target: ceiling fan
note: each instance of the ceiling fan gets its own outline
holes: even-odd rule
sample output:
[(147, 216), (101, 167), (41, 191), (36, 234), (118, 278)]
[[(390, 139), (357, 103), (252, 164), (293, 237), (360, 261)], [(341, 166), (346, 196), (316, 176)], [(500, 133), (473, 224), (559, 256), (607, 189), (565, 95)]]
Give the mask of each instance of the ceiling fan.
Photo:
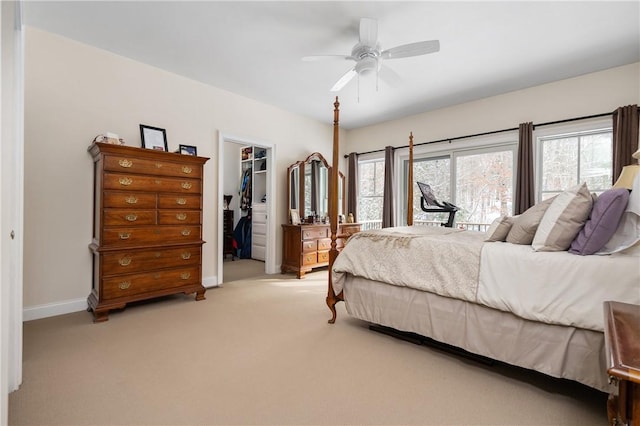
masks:
[(385, 73), (379, 74), (381, 67), (388, 74), (394, 73), (388, 68), (383, 68), (382, 61), (386, 59), (394, 59), (417, 56), (437, 52), (440, 50), (440, 45), (439, 40), (433, 40), (423, 41), (406, 44), (383, 50), (378, 39), (378, 24), (376, 19), (368, 18), (361, 18), (359, 29), (359, 42), (353, 47), (350, 55), (324, 55), (306, 56), (301, 59), (304, 61), (313, 61), (327, 59), (342, 59), (355, 61), (355, 65), (344, 74), (334, 85), (330, 90), (335, 92), (339, 91), (351, 81), (354, 76), (366, 75), (374, 72), (385, 80)]

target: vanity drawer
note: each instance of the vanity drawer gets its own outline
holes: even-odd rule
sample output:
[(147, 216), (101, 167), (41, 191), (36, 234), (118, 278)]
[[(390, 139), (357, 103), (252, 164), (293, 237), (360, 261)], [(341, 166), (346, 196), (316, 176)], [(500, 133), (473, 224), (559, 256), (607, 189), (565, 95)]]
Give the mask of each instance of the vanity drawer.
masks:
[(120, 276), (106, 277), (102, 278), (102, 297), (105, 299), (112, 299), (141, 294), (171, 288), (200, 283), (201, 275), (199, 266), (187, 267), (134, 274)]
[(331, 238), (324, 238), (326, 239), (322, 239), (318, 240), (318, 245), (317, 243), (318, 249), (319, 251), (328, 250), (330, 250), (331, 246)]
[(346, 225), (342, 224), (340, 227), (339, 234), (343, 237), (347, 238), (356, 233), (360, 232), (360, 224), (350, 224)]
[(329, 237), (327, 227), (313, 227), (305, 228), (303, 225), (302, 230), (302, 239), (307, 240), (325, 238)]
[(317, 262), (317, 252), (313, 251), (315, 252), (309, 253), (303, 253), (302, 258), (302, 264), (305, 265), (315, 265)]
[(329, 251), (319, 251), (317, 254), (317, 262), (320, 263), (328, 263), (329, 261)]
[(308, 253), (317, 251), (317, 243), (316, 239), (311, 241), (303, 241), (302, 244), (302, 252), (304, 253)]
[(199, 265), (201, 258), (201, 247), (199, 246), (190, 246), (171, 249), (143, 250), (119, 251), (115, 253), (106, 253), (101, 255), (102, 267), (103, 276), (108, 276), (120, 274), (127, 274), (161, 268), (171, 268), (194, 264)]
[(187, 165), (163, 161), (117, 156), (106, 155), (104, 159), (104, 170), (125, 173), (136, 173), (178, 177), (202, 178), (202, 173), (201, 167), (191, 165)]

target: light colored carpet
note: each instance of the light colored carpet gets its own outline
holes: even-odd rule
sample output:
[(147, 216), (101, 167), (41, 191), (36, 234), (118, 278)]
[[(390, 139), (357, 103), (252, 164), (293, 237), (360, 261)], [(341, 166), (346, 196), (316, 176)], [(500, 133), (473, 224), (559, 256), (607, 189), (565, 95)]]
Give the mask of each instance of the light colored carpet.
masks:
[(326, 324), (330, 314), (325, 304), (327, 271), (310, 273), (303, 281), (291, 275), (274, 275), (251, 281), (236, 281), (206, 292), (207, 301), (195, 302), (192, 296), (176, 296), (139, 304), (111, 314), (108, 323), (93, 324), (90, 313), (82, 312), (29, 322), (24, 324), (24, 384), (9, 397), (9, 425), (154, 424), (296, 424), (545, 425), (606, 425), (606, 395), (581, 385), (498, 364), (490, 367), (429, 347), (416, 345), (368, 330), (367, 324), (349, 317), (342, 303), (338, 305), (338, 319), (335, 325)]
[(223, 261), (223, 283), (227, 283), (235, 281), (244, 280), (260, 277), (265, 275), (265, 262), (251, 259), (242, 259), (236, 258), (232, 260), (228, 258)]

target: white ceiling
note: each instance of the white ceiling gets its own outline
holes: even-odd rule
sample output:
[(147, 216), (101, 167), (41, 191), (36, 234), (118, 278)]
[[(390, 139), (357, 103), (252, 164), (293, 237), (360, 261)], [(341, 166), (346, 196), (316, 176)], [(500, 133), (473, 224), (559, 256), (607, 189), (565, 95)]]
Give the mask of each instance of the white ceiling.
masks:
[(360, 79), (360, 86), (355, 78), (340, 93), (342, 127), (354, 128), (640, 61), (640, 1), (623, 2), (599, 1), (423, 2), (335, 1), (316, 2), (294, 1), (277, 2), (163, 1), (118, 1), (24, 2), (24, 20), (26, 24), (73, 39), (272, 105), (329, 123), (333, 121), (332, 104), (336, 94), (328, 90), (354, 63), (347, 61), (302, 62), (301, 57), (308, 55), (349, 54), (358, 37), (359, 18), (366, 17), (379, 19), (378, 35), (383, 49), (417, 41), (440, 39), (440, 52), (423, 56), (384, 61), (400, 78), (393, 88), (381, 81), (376, 92), (375, 77)]

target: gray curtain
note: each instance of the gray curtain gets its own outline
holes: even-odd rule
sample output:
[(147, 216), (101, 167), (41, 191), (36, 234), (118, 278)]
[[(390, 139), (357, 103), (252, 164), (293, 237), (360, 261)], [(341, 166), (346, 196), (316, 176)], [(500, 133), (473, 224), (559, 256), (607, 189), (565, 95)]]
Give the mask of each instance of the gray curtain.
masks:
[(394, 211), (394, 204), (393, 181), (394, 147), (388, 145), (385, 149), (385, 167), (384, 182), (383, 205), (383, 210), (382, 227), (385, 228), (395, 226)]
[(631, 155), (639, 148), (639, 124), (638, 105), (627, 105), (629, 106), (619, 107), (613, 114), (613, 170), (612, 183), (615, 183), (621, 172), (623, 167), (631, 164), (635, 162)]
[(346, 215), (352, 213), (357, 224), (357, 208), (358, 186), (358, 158), (357, 153), (350, 153), (348, 157), (348, 173), (347, 180), (348, 178), (347, 189), (347, 206), (346, 211), (342, 213)]
[(514, 210), (514, 214), (517, 215), (522, 213), (535, 204), (534, 181), (533, 158), (533, 122), (528, 122), (519, 124), (519, 139), (517, 159), (517, 169), (515, 195)]

